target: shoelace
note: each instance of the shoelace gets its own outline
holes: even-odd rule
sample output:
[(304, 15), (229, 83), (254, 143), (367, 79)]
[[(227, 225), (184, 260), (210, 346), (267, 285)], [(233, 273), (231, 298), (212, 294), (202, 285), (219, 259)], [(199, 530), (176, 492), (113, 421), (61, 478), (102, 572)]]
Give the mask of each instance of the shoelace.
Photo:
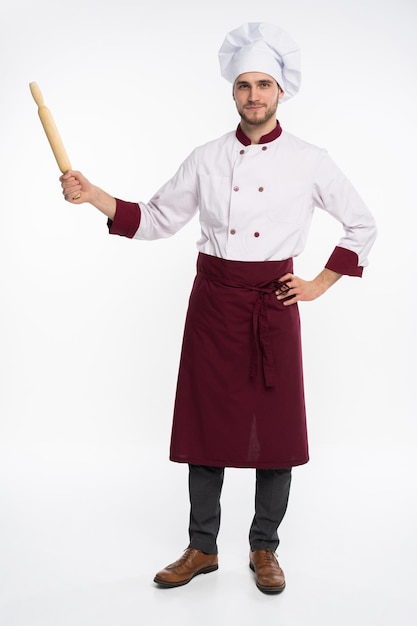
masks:
[(265, 564), (276, 563), (277, 561), (275, 553), (271, 550), (265, 550), (264, 552), (264, 556)]
[(184, 552), (182, 556), (180, 557), (176, 563), (177, 566), (183, 564), (188, 558), (190, 553), (193, 548), (189, 547), (184, 551)]

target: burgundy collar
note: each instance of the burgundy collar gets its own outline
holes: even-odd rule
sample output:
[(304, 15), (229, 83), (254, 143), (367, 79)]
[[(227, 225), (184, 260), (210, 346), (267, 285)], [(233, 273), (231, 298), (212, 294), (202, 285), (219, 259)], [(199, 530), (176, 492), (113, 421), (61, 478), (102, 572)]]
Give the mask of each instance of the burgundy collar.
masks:
[[(277, 124), (275, 128), (269, 133), (261, 137), (259, 141), (259, 144), (269, 143), (277, 139), (282, 133), (282, 129), (278, 120), (277, 119)], [(236, 137), (242, 144), (246, 146), (251, 145), (251, 141), (244, 133), (241, 128), (241, 125), (239, 124), (236, 131)]]

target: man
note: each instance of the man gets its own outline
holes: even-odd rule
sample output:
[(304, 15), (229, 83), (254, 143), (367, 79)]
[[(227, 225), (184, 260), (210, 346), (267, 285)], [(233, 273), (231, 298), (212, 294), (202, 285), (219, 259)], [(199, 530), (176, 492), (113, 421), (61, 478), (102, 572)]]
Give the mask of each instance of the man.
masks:
[[(263, 23), (248, 23), (228, 34), (219, 52), (222, 75), (233, 84), (233, 96), (241, 120), (237, 130), (194, 150), (176, 173), (148, 203), (134, 203), (118, 200), (93, 185), (78, 172), (68, 171), (61, 179), (65, 199), (76, 204), (88, 201), (108, 216), (110, 233), (140, 239), (151, 239), (173, 235), (198, 212), (202, 231), (198, 244), (197, 276), (191, 294), (184, 333), (172, 430), (170, 460), (189, 464), (190, 505), (189, 544), (182, 557), (156, 574), (154, 581), (165, 588), (187, 584), (196, 575), (218, 569), (217, 538), (220, 522), (220, 497), (225, 467), (251, 467), (256, 469), (255, 513), (249, 532), (250, 553), (249, 562), (258, 588), (264, 593), (279, 593), (285, 588), (285, 577), (275, 555), (279, 542), (278, 529), (287, 508), (292, 467), (308, 462), (298, 302), (316, 299), (343, 275), (361, 276), (376, 233), (373, 218), (353, 187), (325, 152), (283, 131), (276, 119), (277, 105), (297, 93), (300, 83), (299, 48), (279, 27)], [(314, 208), (321, 207), (341, 222), (345, 232), (324, 268), (314, 280), (306, 281), (294, 275), (292, 259), (303, 251)]]

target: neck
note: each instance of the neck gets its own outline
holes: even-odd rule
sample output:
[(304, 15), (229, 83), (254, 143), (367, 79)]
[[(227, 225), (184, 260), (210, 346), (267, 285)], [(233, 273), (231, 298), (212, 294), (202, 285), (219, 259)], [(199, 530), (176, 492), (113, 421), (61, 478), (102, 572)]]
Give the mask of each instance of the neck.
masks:
[(252, 144), (258, 144), (263, 136), (268, 134), (273, 131), (277, 124), (275, 117), (274, 117), (269, 120), (263, 124), (259, 125), (249, 124), (241, 118), (240, 124), (241, 128), (244, 133), (250, 140)]

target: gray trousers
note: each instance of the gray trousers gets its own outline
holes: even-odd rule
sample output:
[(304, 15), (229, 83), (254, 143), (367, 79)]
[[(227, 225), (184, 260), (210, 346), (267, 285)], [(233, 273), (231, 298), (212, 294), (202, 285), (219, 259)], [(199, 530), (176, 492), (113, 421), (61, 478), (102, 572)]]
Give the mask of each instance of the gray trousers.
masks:
[[(220, 499), (224, 476), (224, 468), (195, 465), (189, 465), (189, 490), (190, 500), (189, 545), (208, 554), (217, 554), (217, 538), (220, 526), (221, 510)], [(291, 480), (291, 468), (283, 469), (256, 469), (255, 512), (249, 532), (249, 542), (251, 550), (264, 549), (276, 550), (279, 544), (278, 529), (287, 509)]]

